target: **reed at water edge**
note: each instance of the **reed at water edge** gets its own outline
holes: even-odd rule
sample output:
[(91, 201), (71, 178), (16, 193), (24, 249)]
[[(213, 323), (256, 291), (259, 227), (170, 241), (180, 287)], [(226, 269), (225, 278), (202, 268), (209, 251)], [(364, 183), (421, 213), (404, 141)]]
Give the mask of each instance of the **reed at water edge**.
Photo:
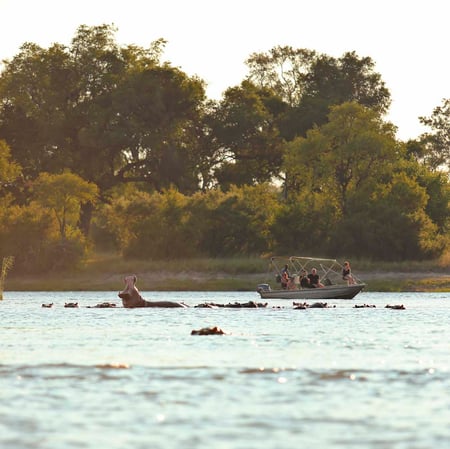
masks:
[(3, 296), (4, 286), (6, 278), (6, 276), (8, 272), (12, 267), (14, 262), (14, 257), (12, 256), (5, 256), (7, 257), (3, 257), (0, 276), (0, 300), (3, 300)]

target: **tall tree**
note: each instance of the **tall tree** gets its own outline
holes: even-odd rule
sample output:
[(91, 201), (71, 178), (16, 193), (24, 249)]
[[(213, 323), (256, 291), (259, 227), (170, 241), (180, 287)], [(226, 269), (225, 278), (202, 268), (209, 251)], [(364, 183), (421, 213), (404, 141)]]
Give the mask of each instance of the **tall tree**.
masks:
[(115, 28), (108, 25), (79, 27), (69, 47), (56, 44), (47, 49), (28, 43), (23, 46), (19, 54), (7, 63), (0, 79), (0, 133), (8, 142), (16, 159), (23, 164), (25, 176), (34, 177), (41, 171), (58, 172), (67, 167), (104, 190), (120, 182), (132, 180), (146, 181), (158, 188), (166, 184), (177, 183), (184, 176), (183, 167), (172, 171), (168, 168), (175, 163), (195, 166), (195, 154), (186, 150), (192, 121), (196, 121), (205, 97), (203, 82), (195, 77), (190, 78), (180, 70), (159, 61), (165, 40), (155, 41), (148, 49), (132, 46), (120, 48), (114, 40)]
[(425, 133), (420, 137), (420, 141), (425, 145), (425, 152), (421, 157), (433, 170), (444, 169), (447, 171), (450, 164), (450, 99), (444, 99), (441, 105), (436, 107), (430, 117), (419, 117), (421, 123), (431, 128), (430, 132)]
[(16, 180), (21, 173), (21, 168), (11, 157), (11, 153), (9, 148), (5, 141), (0, 140), (0, 194), (4, 192), (5, 187), (7, 187)]
[(327, 192), (343, 216), (347, 216), (349, 197), (355, 194), (360, 194), (363, 189), (370, 189), (391, 164), (396, 161), (399, 149), (396, 142), (393, 126), (382, 121), (379, 113), (364, 107), (356, 103), (346, 103), (333, 107), (329, 115), (329, 122), (321, 127), (308, 131), (306, 139), (299, 138), (288, 146), (285, 164), (285, 168), (292, 181), (309, 191)]
[(220, 184), (224, 187), (228, 187), (233, 184), (238, 185), (252, 185), (262, 182), (271, 181), (273, 177), (278, 175), (282, 159), (281, 145), (282, 141), (278, 134), (277, 116), (283, 107), (282, 101), (268, 89), (261, 89), (245, 80), (241, 85), (227, 90), (222, 101), (218, 103), (209, 116), (210, 134), (216, 147), (220, 149), (221, 157), (220, 164), (216, 169), (215, 174)]
[(379, 73), (375, 72), (375, 64), (370, 57), (358, 57), (355, 52), (346, 52), (341, 58), (336, 58), (304, 49), (294, 49), (290, 47), (275, 47), (266, 53), (253, 53), (247, 61), (249, 69), (249, 79), (261, 87), (269, 87), (289, 105), (290, 109), (280, 126), (281, 133), (284, 138), (291, 140), (299, 135), (305, 136), (307, 131), (315, 125), (319, 126), (327, 121), (330, 106), (354, 101), (384, 114), (388, 110), (390, 103), (390, 94)]
[(306, 76), (311, 70), (312, 65), (317, 57), (317, 52), (305, 49), (295, 49), (290, 46), (276, 46), (265, 53), (252, 53), (246, 62), (249, 69), (248, 79), (261, 88), (269, 88), (273, 91), (291, 106), (295, 106), (299, 104), (303, 96), (305, 85)]
[[(442, 233), (447, 218), (438, 214), (440, 230), (427, 213), (429, 198), (427, 192), (432, 192), (430, 181), (424, 181), (408, 160), (404, 145), (396, 141), (394, 127), (381, 119), (380, 113), (355, 103), (346, 103), (331, 108), (328, 122), (321, 127), (309, 131), (306, 138), (299, 138), (287, 145), (284, 167), (295, 187), (296, 194), (292, 194), (289, 203), (294, 213), (289, 210), (285, 212), (282, 218), (291, 222), (290, 216), (300, 217), (302, 228), (320, 227), (320, 235), (314, 230), (314, 241), (324, 249), (332, 252), (341, 251), (361, 256), (370, 256), (388, 259), (434, 257), (444, 248), (445, 240)], [(295, 204), (302, 200), (302, 208)]]
[[(173, 185), (188, 191), (195, 190), (199, 182), (197, 153), (190, 146), (195, 140), (196, 124), (202, 111), (205, 95), (203, 82), (196, 77), (190, 78), (180, 70), (160, 61), (165, 42), (162, 38), (146, 49), (134, 46), (119, 47), (114, 39), (115, 27), (108, 25), (89, 27), (83, 25), (79, 27), (69, 47), (56, 44), (47, 49), (28, 43), (23, 45), (19, 54), (8, 62), (0, 78), (0, 135), (6, 139), (16, 160), (22, 164), (25, 177), (33, 179), (41, 172), (59, 173), (66, 168), (98, 186), (103, 192), (121, 182), (141, 181), (158, 190)], [(80, 223), (84, 233), (88, 235), (93, 206), (87, 202), (84, 206)]]
[(96, 201), (98, 194), (98, 189), (95, 184), (85, 181), (77, 175), (67, 172), (57, 175), (53, 175), (43, 172), (34, 183), (33, 189), (35, 198), (38, 204), (52, 211), (58, 222), (61, 240), (66, 240), (67, 234), (67, 229), (70, 227), (75, 228), (79, 219), (82, 204)]
[(0, 135), (8, 142), (15, 158), (23, 167), (25, 177), (34, 177), (42, 170), (51, 170), (65, 159), (62, 155), (62, 148), (65, 144), (63, 131), (68, 107), (66, 98), (71, 90), (69, 60), (64, 48), (56, 44), (47, 51), (34, 44), (27, 43), (22, 46), (19, 54), (11, 61), (7, 63), (0, 77)]

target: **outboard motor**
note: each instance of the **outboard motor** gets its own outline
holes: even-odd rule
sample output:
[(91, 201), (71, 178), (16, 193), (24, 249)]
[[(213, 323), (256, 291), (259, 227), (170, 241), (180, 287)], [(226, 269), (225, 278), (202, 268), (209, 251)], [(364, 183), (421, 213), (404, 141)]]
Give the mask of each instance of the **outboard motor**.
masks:
[(262, 283), (264, 284), (258, 284), (257, 289), (257, 291), (258, 293), (263, 292), (267, 292), (271, 291), (270, 285), (266, 283)]

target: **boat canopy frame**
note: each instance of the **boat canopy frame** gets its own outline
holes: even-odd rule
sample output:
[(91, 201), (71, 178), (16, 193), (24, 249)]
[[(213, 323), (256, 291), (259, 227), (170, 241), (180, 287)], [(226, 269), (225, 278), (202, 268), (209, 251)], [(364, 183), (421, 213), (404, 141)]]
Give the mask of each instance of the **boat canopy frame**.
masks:
[[(344, 283), (342, 276), (343, 265), (335, 259), (300, 256), (272, 256), (270, 259), (270, 265), (276, 276), (279, 276), (284, 266), (288, 265), (289, 272), (292, 277), (299, 276), (302, 270), (305, 270), (308, 274), (313, 267), (317, 269), (322, 282), (329, 282), (332, 284), (340, 284)], [(356, 283), (360, 284), (362, 282), (352, 271), (352, 275)]]

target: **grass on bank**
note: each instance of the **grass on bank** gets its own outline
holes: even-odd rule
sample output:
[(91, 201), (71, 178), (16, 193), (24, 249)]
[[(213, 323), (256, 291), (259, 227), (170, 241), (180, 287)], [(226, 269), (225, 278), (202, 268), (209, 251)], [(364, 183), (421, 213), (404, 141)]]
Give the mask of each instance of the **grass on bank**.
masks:
[[(39, 276), (23, 275), (11, 272), (6, 282), (6, 289), (12, 291), (117, 291), (122, 289), (124, 275), (137, 274), (139, 290), (170, 291), (255, 291), (257, 283), (270, 281), (273, 285), (273, 274), (271, 270), (269, 257), (178, 259), (180, 260), (138, 260), (124, 259), (120, 255), (111, 253), (94, 253), (86, 262), (83, 267), (68, 273), (47, 273)], [(392, 262), (375, 262), (368, 260), (351, 259), (352, 267), (356, 275), (367, 283), (366, 291), (450, 291), (450, 279), (447, 275), (450, 265), (450, 254), (438, 260), (421, 262), (416, 261)]]
[[(220, 272), (228, 274), (249, 274), (272, 273), (270, 265), (270, 256), (252, 257), (208, 258), (203, 258), (168, 260), (151, 260), (125, 259), (116, 253), (95, 253), (87, 260), (85, 266), (79, 271), (96, 271), (100, 273), (110, 271), (130, 273), (136, 271), (150, 271), (154, 272), (163, 271), (169, 273), (174, 273), (187, 271), (203, 273), (216, 273)], [(374, 261), (367, 259), (350, 259), (354, 272), (400, 272), (404, 273), (413, 272), (447, 272), (450, 268), (450, 252), (437, 260), (388, 262)], [(337, 257), (338, 261), (344, 262), (345, 257)]]

